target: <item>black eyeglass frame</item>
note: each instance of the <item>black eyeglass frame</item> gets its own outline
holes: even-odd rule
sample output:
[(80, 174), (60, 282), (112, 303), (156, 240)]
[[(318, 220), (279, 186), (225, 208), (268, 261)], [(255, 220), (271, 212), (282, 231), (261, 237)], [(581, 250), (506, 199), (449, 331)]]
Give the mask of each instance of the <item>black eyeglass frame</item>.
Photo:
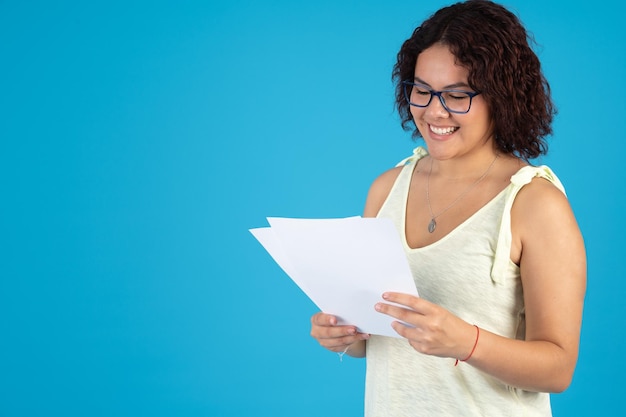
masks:
[[(469, 91), (452, 89), (448, 90), (435, 91), (423, 84), (411, 82), (412, 81), (402, 81), (405, 98), (410, 105), (420, 108), (428, 107), (432, 101), (433, 96), (437, 96), (440, 102), (446, 111), (457, 114), (465, 114), (470, 111), (473, 98), (482, 93)], [(442, 95), (444, 93), (461, 93), (466, 94), (469, 98), (469, 103), (467, 111), (459, 111), (448, 108)], [(410, 90), (416, 86), (422, 88), (430, 93), (430, 97), (428, 101), (425, 105), (419, 105), (411, 102), (410, 97)]]

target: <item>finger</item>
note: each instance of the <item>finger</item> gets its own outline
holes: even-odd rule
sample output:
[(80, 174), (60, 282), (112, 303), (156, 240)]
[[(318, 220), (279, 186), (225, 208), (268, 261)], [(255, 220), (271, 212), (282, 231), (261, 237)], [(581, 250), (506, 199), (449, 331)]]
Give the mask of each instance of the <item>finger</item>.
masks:
[(313, 325), (311, 329), (311, 336), (317, 340), (321, 345), (327, 348), (333, 348), (344, 347), (357, 341), (369, 338), (368, 334), (358, 332), (357, 328), (354, 326), (345, 325), (339, 326), (321, 326)]
[(332, 351), (337, 352), (345, 351), (347, 347), (348, 347), (358, 342), (368, 339), (370, 335), (359, 333), (357, 335), (331, 339), (324, 339), (318, 340), (321, 346)]
[(312, 325), (323, 326), (336, 326), (337, 324), (337, 319), (335, 316), (321, 312), (318, 313), (312, 316), (311, 321)]
[(410, 341), (414, 339), (416, 335), (416, 331), (420, 332), (420, 321), (425, 317), (418, 313), (396, 306), (379, 303), (375, 309), (378, 311), (399, 319), (398, 321), (392, 321), (391, 326), (398, 335)]
[(344, 325), (340, 326), (327, 326), (313, 325), (311, 329), (311, 336), (319, 340), (324, 339), (334, 339), (353, 336), (359, 334), (355, 326)]
[(384, 303), (380, 302), (375, 305), (375, 309), (379, 312), (385, 314), (402, 321), (408, 323), (412, 323), (418, 319), (423, 315), (411, 309), (396, 305)]
[(409, 324), (398, 321), (394, 321), (391, 325), (394, 330), (395, 331), (402, 337), (406, 339), (411, 339), (415, 337), (415, 333), (416, 327), (414, 327)]
[(311, 327), (311, 336), (321, 341), (321, 339), (334, 339), (349, 336), (354, 336), (359, 333), (356, 327), (352, 325), (337, 325), (337, 318), (332, 315), (320, 312), (311, 317), (312, 326)]
[(394, 292), (386, 292), (381, 296), (384, 300), (407, 307), (417, 312), (425, 315), (429, 314), (432, 310), (432, 304), (422, 298), (411, 295), (410, 294)]

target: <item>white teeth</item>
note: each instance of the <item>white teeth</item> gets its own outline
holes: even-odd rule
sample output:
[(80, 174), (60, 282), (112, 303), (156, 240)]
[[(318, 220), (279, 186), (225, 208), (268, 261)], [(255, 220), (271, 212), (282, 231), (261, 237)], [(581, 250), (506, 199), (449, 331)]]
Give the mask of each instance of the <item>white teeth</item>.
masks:
[(430, 130), (434, 133), (439, 135), (443, 135), (450, 134), (457, 130), (457, 128), (455, 127), (447, 127), (441, 128), (435, 127), (431, 125), (430, 128)]

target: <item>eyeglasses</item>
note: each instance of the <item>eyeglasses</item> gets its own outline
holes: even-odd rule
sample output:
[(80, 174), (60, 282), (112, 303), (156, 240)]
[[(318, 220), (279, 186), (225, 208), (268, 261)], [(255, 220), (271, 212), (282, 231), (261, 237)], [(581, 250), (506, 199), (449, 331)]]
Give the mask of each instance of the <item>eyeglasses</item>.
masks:
[(471, 106), (472, 98), (481, 93), (479, 92), (474, 92), (458, 90), (449, 90), (435, 91), (425, 85), (413, 83), (409, 81), (402, 82), (406, 99), (409, 104), (413, 106), (422, 108), (426, 107), (431, 103), (433, 96), (437, 96), (443, 106), (448, 112), (462, 114), (469, 112)]

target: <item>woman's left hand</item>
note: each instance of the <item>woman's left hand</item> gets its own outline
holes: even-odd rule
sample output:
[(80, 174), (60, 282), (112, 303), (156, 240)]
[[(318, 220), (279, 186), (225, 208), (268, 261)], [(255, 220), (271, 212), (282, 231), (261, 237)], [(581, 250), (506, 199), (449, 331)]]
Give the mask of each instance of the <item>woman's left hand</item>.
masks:
[(377, 311), (400, 320), (392, 323), (394, 330), (401, 336), (407, 339), (412, 347), (417, 351), (424, 354), (461, 359), (466, 358), (472, 350), (476, 336), (476, 331), (475, 327), (459, 318), (440, 306), (418, 297), (401, 293), (388, 292), (382, 295), (384, 300), (396, 304), (377, 303), (375, 307)]

